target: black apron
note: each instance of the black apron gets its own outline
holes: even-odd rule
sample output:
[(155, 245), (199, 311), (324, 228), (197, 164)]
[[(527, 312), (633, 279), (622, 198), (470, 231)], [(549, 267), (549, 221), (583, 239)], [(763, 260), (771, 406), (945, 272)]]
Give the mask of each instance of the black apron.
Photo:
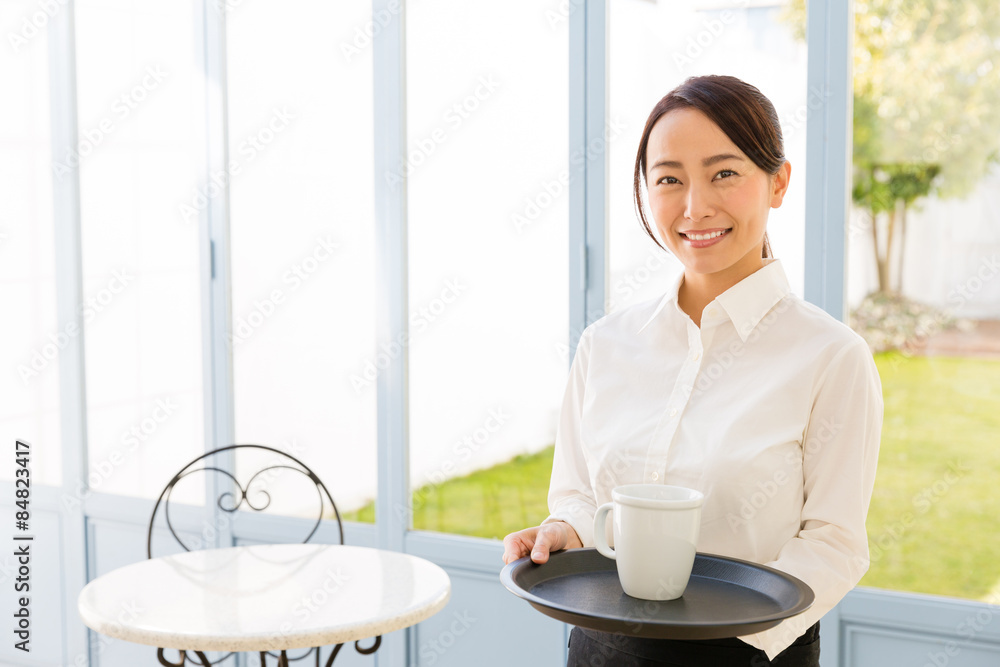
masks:
[(768, 659), (764, 651), (756, 648), (735, 637), (710, 640), (689, 640), (647, 639), (574, 627), (570, 636), (567, 667), (756, 667), (819, 667), (819, 621), (772, 660)]

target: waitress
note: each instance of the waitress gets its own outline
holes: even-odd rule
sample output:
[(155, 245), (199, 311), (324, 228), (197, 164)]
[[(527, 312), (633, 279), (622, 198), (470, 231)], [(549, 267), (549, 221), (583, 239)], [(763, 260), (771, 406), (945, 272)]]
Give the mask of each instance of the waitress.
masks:
[(765, 229), (770, 209), (780, 206), (789, 186), (791, 166), (785, 158), (780, 125), (773, 105), (757, 88), (731, 76), (691, 77), (656, 103), (646, 123), (636, 157), (633, 192), (638, 215), (648, 236), (683, 263), (683, 274), (663, 297), (619, 309), (586, 327), (579, 340), (562, 405), (548, 499), (550, 514), (541, 524), (506, 536), (504, 562), (528, 556), (542, 564), (554, 550), (593, 546), (593, 514), (619, 484), (658, 483), (695, 488), (705, 495), (697, 550), (765, 564), (804, 580), (817, 595), (812, 608), (761, 633), (718, 640), (644, 639), (574, 627), (571, 633), (568, 665), (819, 666), (819, 620), (855, 586), (870, 565), (865, 524), (874, 482), (883, 414), (881, 383), (866, 341), (841, 322), (791, 293), (780, 260), (772, 258)]

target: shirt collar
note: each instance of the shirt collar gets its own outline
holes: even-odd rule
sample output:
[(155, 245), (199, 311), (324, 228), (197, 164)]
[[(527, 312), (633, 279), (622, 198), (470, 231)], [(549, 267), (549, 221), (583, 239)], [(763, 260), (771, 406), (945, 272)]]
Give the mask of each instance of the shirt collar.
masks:
[[(715, 299), (726, 313), (744, 342), (756, 326), (776, 304), (790, 292), (789, 283), (779, 259), (764, 259), (764, 266), (721, 294)], [(677, 301), (678, 291), (683, 279), (682, 273), (663, 297), (650, 317), (636, 333), (639, 333), (654, 320), (669, 303), (673, 303), (678, 310)]]
[(676, 304), (678, 295), (679, 288), (683, 280), (683, 271), (679, 276), (675, 278), (670, 288), (666, 292), (650, 317), (636, 332), (638, 334), (652, 322), (668, 303), (672, 302)]

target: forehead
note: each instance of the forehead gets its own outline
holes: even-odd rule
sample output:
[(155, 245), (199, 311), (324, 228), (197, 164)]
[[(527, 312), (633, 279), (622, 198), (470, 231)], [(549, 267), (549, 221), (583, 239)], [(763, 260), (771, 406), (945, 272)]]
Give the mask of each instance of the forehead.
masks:
[(685, 164), (721, 153), (743, 154), (718, 125), (701, 112), (692, 108), (681, 108), (666, 113), (657, 120), (651, 131), (647, 148), (647, 164), (651, 165), (662, 159), (678, 161)]

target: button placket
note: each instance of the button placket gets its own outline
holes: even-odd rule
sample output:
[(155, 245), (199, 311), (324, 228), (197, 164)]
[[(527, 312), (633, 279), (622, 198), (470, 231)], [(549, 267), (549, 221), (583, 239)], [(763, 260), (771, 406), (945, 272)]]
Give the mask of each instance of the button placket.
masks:
[(643, 479), (650, 482), (660, 482), (665, 477), (667, 455), (675, 439), (681, 417), (692, 394), (694, 383), (700, 368), (703, 351), (700, 329), (689, 321), (688, 326), (688, 339), (689, 351), (685, 358), (671, 392), (670, 398), (651, 439), (644, 471)]

